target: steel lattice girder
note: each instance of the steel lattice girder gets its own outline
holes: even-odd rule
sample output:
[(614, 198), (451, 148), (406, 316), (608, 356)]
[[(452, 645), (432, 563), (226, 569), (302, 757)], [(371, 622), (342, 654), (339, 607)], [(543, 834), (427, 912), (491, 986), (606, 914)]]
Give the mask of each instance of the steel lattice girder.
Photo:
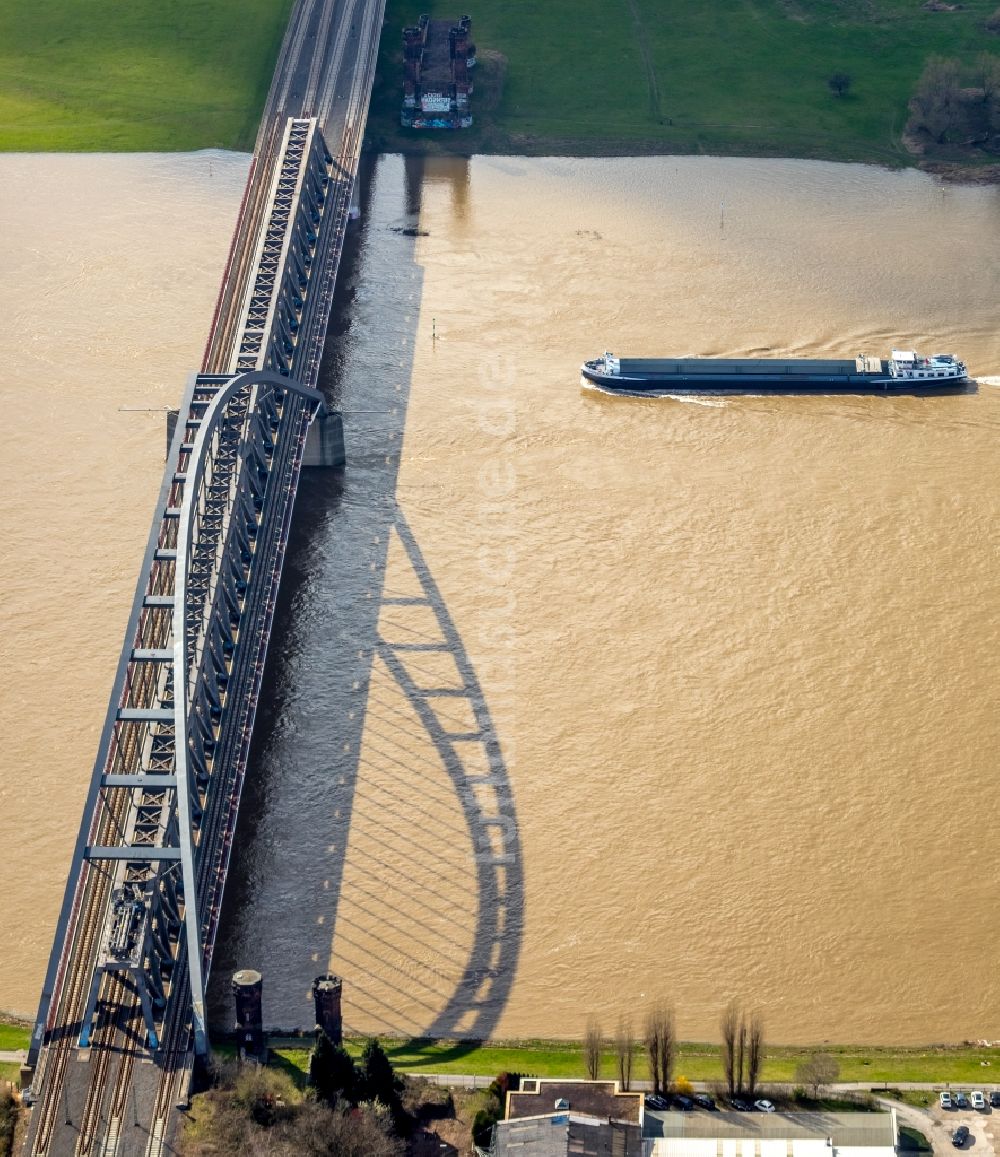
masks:
[[(187, 469), (174, 471), (175, 486), (182, 476), (183, 494), (170, 516), (175, 519), (172, 594), (157, 596), (156, 613), (170, 609), (172, 647), (130, 648), (130, 659), (161, 672), (157, 706), (115, 708), (112, 767), (122, 744), (122, 728), (141, 728), (148, 754), (141, 759), (143, 770), (117, 773), (111, 769), (100, 776), (98, 802), (88, 830), (97, 831), (101, 813), (112, 815), (106, 792), (122, 790), (142, 795), (132, 799), (124, 827), (115, 823), (120, 842), (90, 841), (81, 849), (79, 871), (88, 862), (118, 863), (118, 872), (150, 880), (142, 943), (148, 969), (114, 960), (104, 950), (97, 959), (80, 1041), (87, 1042), (103, 971), (130, 970), (138, 988), (152, 1048), (159, 1044), (152, 1010), (165, 1004), (161, 971), (172, 968), (183, 947), (187, 960), (195, 1050), (203, 1054), (208, 1048), (204, 1006), (205, 922), (199, 899), (197, 867), (200, 845), (196, 839), (211, 787), (213, 758), (228, 695), (229, 669), (255, 554), (250, 544), (256, 539), (266, 500), (270, 467), (280, 420), (278, 397), (299, 395), (315, 417), (323, 403), (320, 393), (277, 374), (257, 371), (217, 383), (212, 399), (189, 429), (198, 433), (186, 446)], [(183, 896), (183, 915), (177, 903), (178, 890)]]

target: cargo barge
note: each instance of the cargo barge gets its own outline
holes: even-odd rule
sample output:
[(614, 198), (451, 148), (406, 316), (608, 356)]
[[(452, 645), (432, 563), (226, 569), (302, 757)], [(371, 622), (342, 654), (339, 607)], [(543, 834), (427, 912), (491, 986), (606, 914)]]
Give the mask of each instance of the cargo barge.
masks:
[(605, 390), (622, 393), (696, 394), (710, 392), (743, 393), (896, 393), (919, 394), (958, 390), (971, 384), (966, 365), (952, 354), (937, 354), (925, 358), (914, 351), (892, 350), (888, 360), (862, 354), (851, 360), (814, 359), (738, 359), (692, 358), (660, 359), (620, 358), (609, 352), (581, 365), (582, 385), (593, 384)]

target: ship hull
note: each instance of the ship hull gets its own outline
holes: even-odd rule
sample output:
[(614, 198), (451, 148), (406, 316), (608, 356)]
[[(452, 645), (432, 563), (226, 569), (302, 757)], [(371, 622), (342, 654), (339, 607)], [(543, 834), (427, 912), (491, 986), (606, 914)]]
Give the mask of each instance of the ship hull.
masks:
[(965, 376), (913, 379), (896, 378), (885, 373), (859, 372), (854, 361), (751, 359), (621, 359), (619, 373), (607, 374), (599, 363), (585, 363), (581, 368), (582, 382), (615, 393), (703, 394), (708, 393), (748, 394), (770, 393), (787, 394), (880, 394), (921, 395), (961, 392), (974, 384)]

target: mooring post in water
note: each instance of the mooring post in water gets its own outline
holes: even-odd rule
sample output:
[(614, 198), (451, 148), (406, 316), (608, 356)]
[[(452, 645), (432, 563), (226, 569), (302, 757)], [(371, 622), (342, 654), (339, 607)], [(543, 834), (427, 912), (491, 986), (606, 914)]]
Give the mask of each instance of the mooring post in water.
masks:
[(234, 973), (232, 980), (232, 989), (236, 1006), (236, 1028), (240, 1051), (248, 1057), (261, 1059), (264, 1051), (264, 1042), (262, 1008), (262, 975), (255, 970), (245, 969)]
[(312, 989), (314, 998), (316, 1019), (316, 1030), (324, 1032), (335, 1046), (342, 1044), (343, 1036), (341, 1003), (343, 982), (341, 978), (332, 974), (324, 974), (315, 978)]

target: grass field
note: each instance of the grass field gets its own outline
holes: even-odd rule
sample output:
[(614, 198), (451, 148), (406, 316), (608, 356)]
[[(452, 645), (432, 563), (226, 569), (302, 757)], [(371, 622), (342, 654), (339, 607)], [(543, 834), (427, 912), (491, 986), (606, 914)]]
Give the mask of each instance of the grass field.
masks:
[(292, 0), (31, 0), (0, 0), (0, 149), (9, 151), (184, 150), (212, 147), (248, 150), (252, 145)]
[[(984, 48), (1000, 53), (1000, 40), (983, 29), (998, 0), (965, 0), (957, 12), (927, 12), (917, 0), (587, 0), (483, 0), (470, 7), (443, 0), (388, 0), (369, 135), (373, 147), (501, 152), (600, 154), (662, 152), (780, 155), (909, 163), (900, 141), (908, 97), (929, 53), (952, 55), (971, 61)], [(0, 0), (0, 150), (182, 150), (206, 147), (249, 148), (293, 0), (33, 0)], [(401, 92), (401, 28), (423, 11), (452, 17), (468, 7), (482, 62), (474, 99), (475, 128), (462, 134), (402, 133), (397, 124)], [(826, 82), (838, 70), (853, 78), (846, 97), (834, 97)]]
[[(404, 1072), (453, 1073), (493, 1076), (502, 1071), (549, 1077), (584, 1077), (585, 1069), (581, 1045), (576, 1042), (536, 1041), (486, 1046), (467, 1042), (406, 1042), (382, 1040), (394, 1067)], [(984, 1085), (1000, 1082), (1000, 1052), (972, 1048), (872, 1049), (823, 1046), (839, 1060), (841, 1082), (860, 1082), (870, 1087), (897, 1082)], [(722, 1082), (723, 1076), (718, 1046), (684, 1043), (680, 1047), (674, 1074), (699, 1082)], [(794, 1083), (796, 1067), (816, 1050), (777, 1046), (768, 1047), (761, 1080), (765, 1083)], [(289, 1070), (306, 1071), (308, 1064), (308, 1049), (298, 1045), (276, 1050)], [(638, 1048), (632, 1073), (635, 1079), (647, 1078), (646, 1058)], [(610, 1078), (617, 1076), (615, 1057), (609, 1050), (604, 1056), (601, 1075)], [(360, 1056), (362, 1040), (347, 1041), (348, 1051)]]
[(19, 1023), (0, 1022), (0, 1050), (10, 1050), (27, 1049), (30, 1041), (30, 1027)]
[[(708, 0), (696, 4), (674, 0), (553, 0), (541, 6), (528, 0), (485, 0), (469, 9), (479, 53), (500, 53), (507, 63), (503, 90), (493, 110), (493, 65), (487, 56), (485, 102), (472, 96), (477, 123), (467, 134), (404, 133), (396, 128), (401, 92), (400, 28), (423, 10), (442, 17), (458, 13), (451, 0), (389, 0), (370, 133), (382, 147), (397, 147), (415, 139), (427, 146), (484, 151), (599, 153), (673, 152), (799, 156), (903, 164), (911, 160), (899, 140), (909, 98), (928, 54), (953, 55), (971, 61), (984, 48), (1000, 53), (1000, 38), (984, 31), (985, 18), (996, 9), (996, 0), (967, 0), (957, 12), (929, 12), (916, 0)], [(836, 97), (826, 83), (838, 71), (853, 78), (846, 97)]]

